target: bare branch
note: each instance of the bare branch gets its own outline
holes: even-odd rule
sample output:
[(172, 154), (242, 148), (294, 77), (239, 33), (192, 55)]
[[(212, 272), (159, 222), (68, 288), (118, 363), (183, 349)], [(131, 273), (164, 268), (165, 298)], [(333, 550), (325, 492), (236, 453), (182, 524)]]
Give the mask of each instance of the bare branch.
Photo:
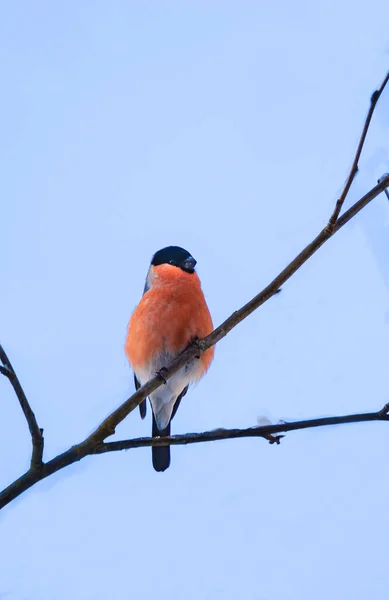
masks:
[[(327, 225), (311, 243), (265, 288), (256, 296), (239, 310), (234, 312), (227, 320), (203, 340), (194, 344), (172, 362), (169, 367), (164, 368), (164, 380), (168, 380), (183, 366), (196, 356), (201, 354), (221, 340), (230, 331), (238, 324), (273, 296), (279, 292), (281, 287), (319, 248), (365, 206), (389, 185), (389, 176), (380, 179), (380, 183), (355, 204), (338, 221), (338, 214), (336, 218), (337, 222), (330, 227)], [(96, 431), (84, 441), (87, 447), (92, 443), (100, 442), (110, 435), (113, 435), (118, 424), (150, 394), (163, 384), (158, 375), (141, 388), (100, 424)], [(372, 96), (371, 105), (354, 162), (357, 164), (374, 110), (379, 98), (389, 79), (389, 71), (380, 87)], [(342, 201), (340, 209), (351, 185), (352, 179), (350, 174), (348, 186), (346, 185), (341, 197)]]
[(364, 125), (359, 142), (351, 169), (340, 198), (337, 201), (333, 214), (329, 220), (328, 225), (330, 228), (334, 226), (337, 221), (345, 200), (359, 168), (358, 164), (374, 112), (380, 97), (384, 90), (389, 80), (389, 71), (385, 77), (381, 85), (371, 96), (370, 106)]
[[(389, 420), (388, 405), (376, 413), (368, 413), (288, 423), (250, 428), (245, 430), (224, 430), (164, 438), (144, 438), (119, 442), (103, 443), (106, 438), (114, 434), (118, 424), (148, 396), (163, 384), (162, 378), (158, 375), (136, 391), (133, 395), (105, 419), (92, 434), (79, 444), (70, 448), (47, 463), (42, 463), (43, 436), (14, 371), (3, 349), (0, 347), (0, 357), (4, 366), (0, 368), (1, 373), (9, 378), (14, 388), (29, 426), (33, 443), (33, 453), (30, 470), (0, 493), (0, 509), (6, 505), (36, 483), (63, 468), (89, 455), (111, 451), (151, 445), (173, 445), (242, 437), (264, 437), (272, 443), (279, 443), (281, 435), (269, 440), (270, 435), (288, 431), (335, 424), (378, 420), (385, 421)], [(389, 175), (384, 176), (377, 185), (373, 188), (339, 218), (339, 214), (357, 169), (358, 161), (375, 106), (389, 78), (389, 72), (381, 86), (373, 95), (370, 110), (363, 132), (353, 167), (342, 195), (327, 226), (289, 264), (285, 269), (256, 296), (232, 315), (203, 340), (195, 342), (163, 370), (163, 380), (167, 380), (189, 361), (197, 359), (201, 354), (224, 338), (230, 331), (268, 300), (279, 292), (281, 286), (327, 241), (370, 202), (389, 186)]]
[[(382, 180), (389, 175), (389, 173), (386, 173), (378, 179), (377, 183), (381, 183)], [(388, 200), (389, 200), (389, 192), (387, 188), (384, 191), (385, 194)]]
[(274, 440), (269, 437), (279, 433), (340, 424), (375, 421), (389, 421), (388, 408), (387, 404), (384, 408), (376, 412), (355, 414), (298, 421), (294, 422), (282, 422), (278, 424), (254, 427), (243, 429), (223, 429), (221, 428), (201, 433), (192, 433), (163, 437), (148, 437), (98, 444), (91, 454), (100, 454), (115, 451), (125, 450), (142, 447), (173, 445), (182, 445), (231, 439), (253, 437), (259, 437), (264, 438), (271, 443), (277, 443), (278, 435)]
[[(190, 360), (199, 355), (222, 339), (235, 327), (255, 310), (275, 294), (279, 289), (314, 253), (323, 244), (389, 185), (389, 175), (351, 207), (337, 222), (332, 232), (327, 227), (261, 292), (248, 303), (239, 310), (234, 312), (227, 320), (203, 340), (193, 344), (173, 361), (164, 371), (164, 379), (168, 379)], [(39, 470), (32, 469), (5, 489), (0, 495), (0, 509), (31, 487), (40, 480), (69, 465), (89, 455), (93, 454), (106, 438), (114, 433), (117, 425), (153, 391), (163, 384), (161, 378), (157, 375), (142, 387), (102, 422), (96, 430), (82, 442), (48, 462), (43, 464)], [(380, 419), (372, 417), (358, 420), (387, 420), (380, 415)]]
[(18, 399), (29, 428), (32, 444), (31, 468), (39, 468), (42, 463), (43, 449), (44, 442), (43, 435), (43, 430), (39, 428), (35, 415), (31, 408), (23, 389), (5, 351), (0, 344), (0, 359), (4, 366), (0, 368), (0, 372), (8, 378), (13, 388)]
[[(389, 421), (389, 403), (380, 410), (376, 412), (315, 419), (255, 427), (244, 429), (221, 429), (200, 433), (192, 433), (167, 437), (143, 438), (106, 443), (98, 443), (91, 447), (88, 454), (92, 455), (143, 447), (171, 445), (181, 445), (222, 440), (252, 437), (259, 437), (267, 439), (271, 435), (278, 433), (339, 424), (368, 422), (373, 421)], [(72, 447), (45, 464), (38, 470), (30, 470), (0, 493), (0, 509), (5, 506), (35, 484), (56, 472), (80, 460), (85, 454), (81, 455), (79, 451), (81, 445)], [(275, 440), (269, 442), (277, 444), (277, 438)]]
[[(240, 309), (236, 311), (223, 323), (204, 339), (194, 343), (171, 363), (164, 371), (164, 379), (167, 380), (175, 374), (179, 369), (197, 356), (201, 354), (224, 338), (231, 330), (273, 296), (278, 293), (280, 287), (334, 234), (389, 185), (389, 175), (378, 184), (357, 202), (340, 218), (332, 229), (325, 227), (313, 241), (265, 288), (256, 296)], [(162, 385), (161, 378), (157, 375), (143, 386), (102, 422), (99, 426), (83, 443), (82, 451), (86, 450), (96, 443), (100, 443), (107, 437), (114, 434), (116, 426), (127, 417), (141, 402), (146, 397)]]

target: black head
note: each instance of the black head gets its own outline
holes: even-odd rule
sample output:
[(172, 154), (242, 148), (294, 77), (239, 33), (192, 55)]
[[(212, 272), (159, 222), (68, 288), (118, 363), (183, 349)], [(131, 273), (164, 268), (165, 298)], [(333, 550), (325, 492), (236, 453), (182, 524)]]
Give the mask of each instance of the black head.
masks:
[(197, 262), (191, 255), (189, 252), (182, 248), (177, 246), (170, 246), (162, 249), (155, 253), (152, 259), (151, 264), (154, 266), (165, 264), (169, 264), (180, 268), (184, 271), (190, 273), (194, 273), (194, 269)]

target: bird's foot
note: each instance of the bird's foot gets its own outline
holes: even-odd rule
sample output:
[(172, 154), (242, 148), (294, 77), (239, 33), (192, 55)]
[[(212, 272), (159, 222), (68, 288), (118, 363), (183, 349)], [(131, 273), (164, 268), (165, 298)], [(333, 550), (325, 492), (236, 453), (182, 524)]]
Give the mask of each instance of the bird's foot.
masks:
[[(190, 344), (189, 343), (189, 347), (192, 346), (193, 346), (197, 349), (200, 349), (200, 338), (197, 336), (195, 336), (192, 340)], [(196, 355), (195, 356), (196, 359), (200, 359), (200, 354)]]
[(158, 372), (157, 370), (156, 375), (166, 386), (167, 382), (167, 381), (164, 375), (166, 375), (168, 371), (165, 367), (162, 367)]

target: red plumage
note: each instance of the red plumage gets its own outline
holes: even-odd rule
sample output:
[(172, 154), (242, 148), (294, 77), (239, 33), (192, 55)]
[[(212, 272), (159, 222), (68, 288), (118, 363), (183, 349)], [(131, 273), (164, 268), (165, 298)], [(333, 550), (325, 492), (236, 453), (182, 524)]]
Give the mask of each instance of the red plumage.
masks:
[[(213, 331), (212, 319), (201, 288), (200, 280), (193, 268), (189, 270), (178, 264), (164, 263), (151, 265), (147, 279), (146, 290), (130, 319), (125, 346), (125, 352), (140, 385), (152, 378), (159, 369), (166, 366), (196, 338), (203, 338)], [(150, 396), (153, 413), (153, 435), (170, 435), (170, 422), (181, 399), (190, 383), (200, 379), (207, 371), (213, 359), (215, 349), (211, 348), (201, 355), (199, 359), (193, 359), (190, 364), (183, 368)], [(153, 447), (153, 462), (156, 470), (165, 470), (170, 464), (170, 447)], [(186, 254), (195, 263), (194, 259), (184, 250), (178, 249)], [(176, 247), (170, 247), (160, 252), (172, 249), (177, 252)]]

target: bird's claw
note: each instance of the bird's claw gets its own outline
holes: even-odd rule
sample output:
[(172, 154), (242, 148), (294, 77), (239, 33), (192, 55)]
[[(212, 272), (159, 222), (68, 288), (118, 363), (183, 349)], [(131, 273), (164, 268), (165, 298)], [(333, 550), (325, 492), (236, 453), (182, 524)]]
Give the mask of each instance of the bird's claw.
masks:
[(166, 375), (168, 371), (165, 367), (163, 367), (158, 371), (157, 370), (156, 375), (166, 386), (167, 382), (167, 381), (164, 375), (164, 374)]
[[(196, 348), (199, 349), (201, 349), (201, 341), (199, 337), (197, 336), (195, 336), (192, 340), (191, 344), (189, 346), (191, 345)], [(194, 358), (199, 359), (200, 359), (200, 354), (194, 356)]]

